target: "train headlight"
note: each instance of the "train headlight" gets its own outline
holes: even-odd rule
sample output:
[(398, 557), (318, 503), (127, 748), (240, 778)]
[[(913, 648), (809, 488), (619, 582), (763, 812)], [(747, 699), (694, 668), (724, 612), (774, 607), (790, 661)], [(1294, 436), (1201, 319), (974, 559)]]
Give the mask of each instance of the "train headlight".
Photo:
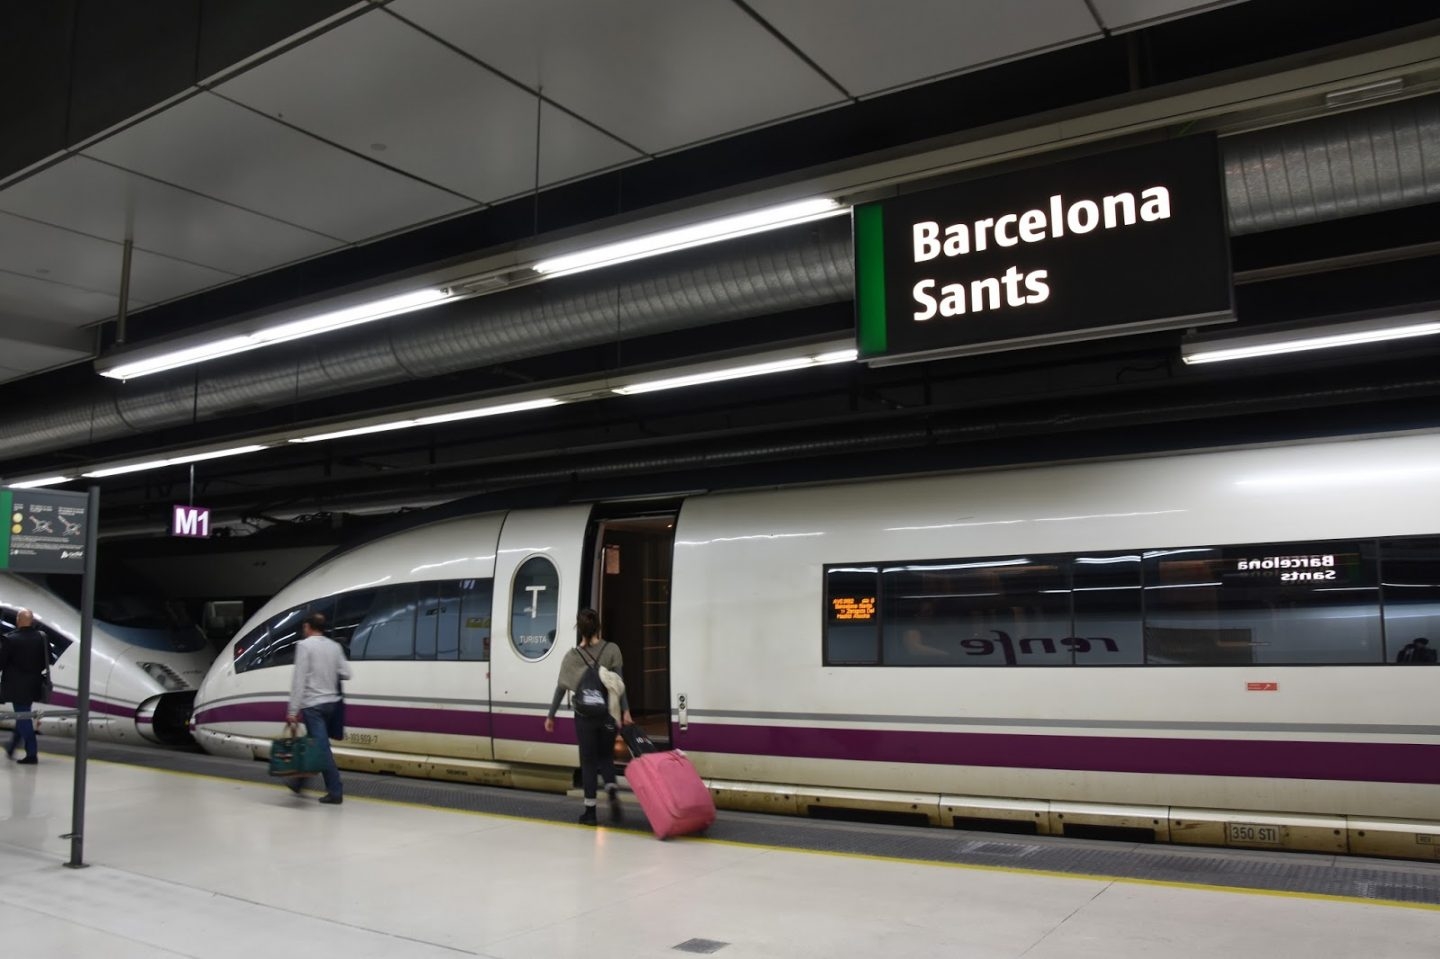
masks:
[(178, 674), (165, 664), (152, 662), (142, 662), (138, 664), (145, 672), (168, 692), (178, 691), (188, 689), (188, 685)]

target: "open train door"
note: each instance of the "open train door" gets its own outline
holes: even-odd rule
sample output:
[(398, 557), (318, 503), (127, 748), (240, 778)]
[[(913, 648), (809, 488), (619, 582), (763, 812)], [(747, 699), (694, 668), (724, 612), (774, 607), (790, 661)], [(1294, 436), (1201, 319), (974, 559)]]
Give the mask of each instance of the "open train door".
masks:
[(599, 611), (604, 638), (619, 645), (624, 656), (624, 679), (633, 718), (658, 743), (670, 742), (670, 615), (671, 577), (677, 508), (668, 506), (622, 512), (615, 506), (597, 508), (590, 532), (594, 571), (589, 602)]

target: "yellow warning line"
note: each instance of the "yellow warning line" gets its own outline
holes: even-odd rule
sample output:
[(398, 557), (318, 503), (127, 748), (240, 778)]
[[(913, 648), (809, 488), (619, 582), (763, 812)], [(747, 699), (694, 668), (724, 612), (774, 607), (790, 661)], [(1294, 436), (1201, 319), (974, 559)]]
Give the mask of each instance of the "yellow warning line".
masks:
[[(1235, 886), (1058, 871), (1022, 867), (958, 863), (938, 860), (812, 849), (747, 841), (688, 836), (673, 840), (769, 851), (908, 865), (1153, 887), (1388, 907), (1440, 912), (1440, 904), (1424, 903), (1244, 886)], [(510, 814), (451, 808), (409, 801), (369, 797), (353, 797), (361, 802), (538, 825), (555, 826), (577, 830), (594, 831), (597, 827)], [(285, 789), (284, 783), (263, 784), (212, 774), (146, 767), (114, 760), (92, 759), (90, 761), (156, 773), (267, 788)], [(71, 756), (54, 757), (73, 761)]]

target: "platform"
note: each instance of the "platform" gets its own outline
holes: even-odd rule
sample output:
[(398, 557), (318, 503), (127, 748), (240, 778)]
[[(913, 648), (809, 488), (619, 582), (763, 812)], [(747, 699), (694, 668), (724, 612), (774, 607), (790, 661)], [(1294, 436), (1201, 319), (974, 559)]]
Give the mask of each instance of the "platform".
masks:
[[(348, 774), (346, 805), (327, 808), (264, 779), (262, 765), (175, 753), (165, 763), (191, 772), (100, 760), (90, 764), (85, 870), (66, 870), (73, 763), (52, 750), (37, 767), (0, 766), (0, 922), (8, 952), (39, 957), (245, 957), (277, 946), (312, 957), (647, 957), (709, 953), (726, 957), (1158, 957), (1434, 957), (1440, 937), (1440, 865), (970, 834), (724, 813), (710, 838), (659, 842), (640, 829), (635, 806), (626, 828), (587, 829), (564, 821), (579, 810), (572, 798)], [(1039, 864), (1091, 855), (1135, 856), (1145, 871), (1113, 876), (1035, 868)], [(1253, 888), (1293, 868), (1330, 875), (1358, 896)], [(398, 795), (460, 798), (491, 812), (377, 797), (398, 790)], [(1190, 882), (1144, 878), (1162, 867), (1199, 877)], [(925, 851), (932, 842), (955, 851), (950, 862)], [(958, 861), (968, 857), (1009, 858), (1006, 864)]]

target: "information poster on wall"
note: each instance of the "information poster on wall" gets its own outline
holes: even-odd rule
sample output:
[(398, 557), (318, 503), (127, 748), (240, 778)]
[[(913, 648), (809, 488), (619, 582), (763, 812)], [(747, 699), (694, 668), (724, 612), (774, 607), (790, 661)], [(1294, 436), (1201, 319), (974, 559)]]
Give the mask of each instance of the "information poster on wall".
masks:
[(15, 572), (84, 574), (88, 494), (58, 491), (0, 489), (0, 513), (6, 521), (0, 534), (0, 568)]
[(879, 364), (1004, 350), (1233, 320), (1232, 285), (1221, 162), (1216, 137), (1207, 135), (1162, 142), (969, 181), (857, 207), (854, 214), (857, 288), (857, 337), (860, 359)]

